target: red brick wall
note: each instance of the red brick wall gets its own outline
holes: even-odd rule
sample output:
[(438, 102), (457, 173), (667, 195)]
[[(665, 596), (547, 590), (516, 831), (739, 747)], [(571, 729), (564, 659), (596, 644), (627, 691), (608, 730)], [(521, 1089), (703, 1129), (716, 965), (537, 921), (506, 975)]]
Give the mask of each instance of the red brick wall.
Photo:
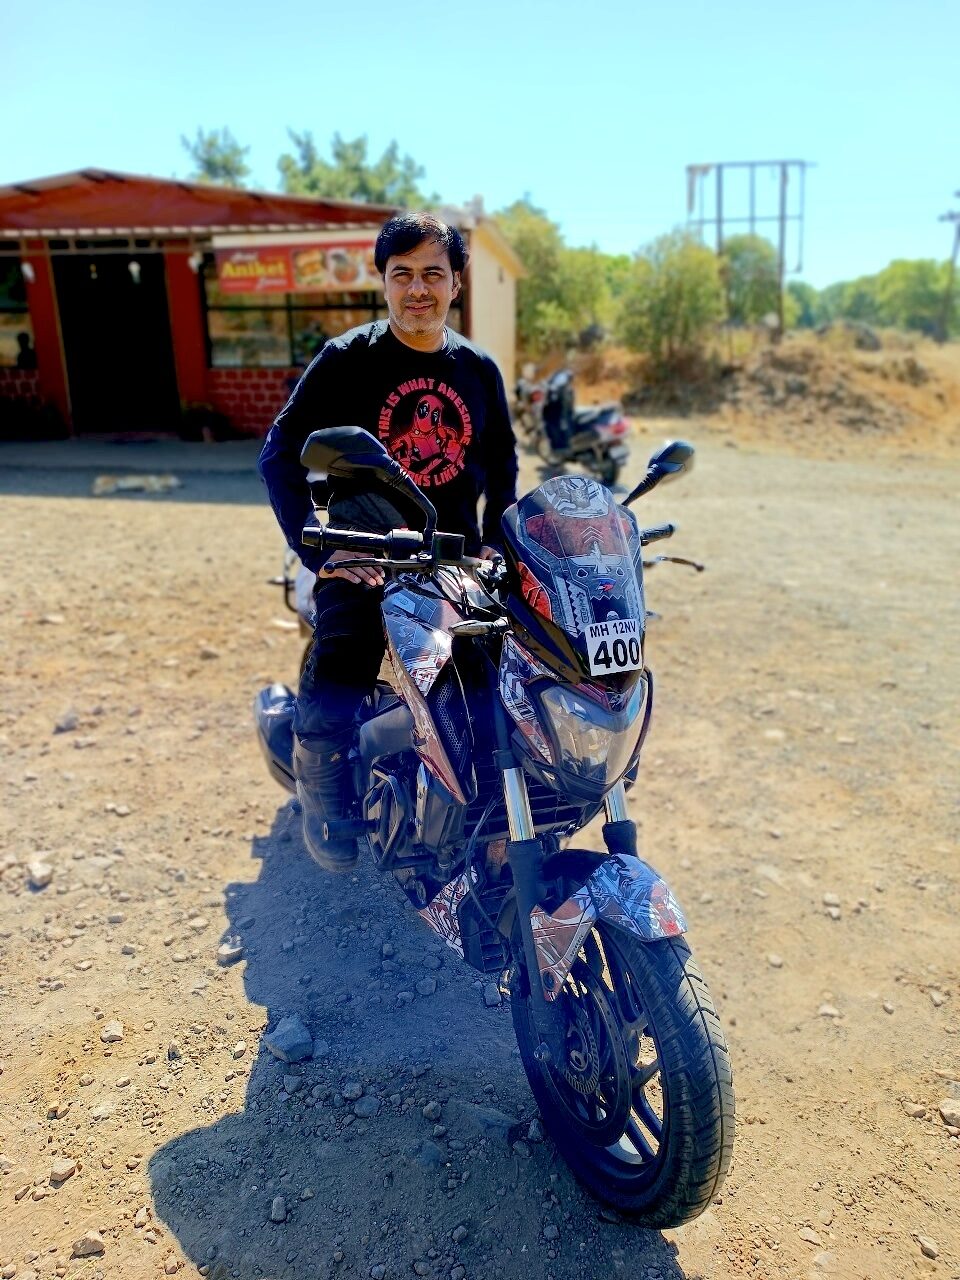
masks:
[(255, 435), (265, 435), (303, 369), (280, 369), (218, 368), (207, 370), (208, 399), (215, 409), (226, 415), (236, 429)]
[(40, 407), (40, 375), (38, 370), (21, 370), (14, 367), (0, 366), (0, 400), (15, 400), (33, 407)]

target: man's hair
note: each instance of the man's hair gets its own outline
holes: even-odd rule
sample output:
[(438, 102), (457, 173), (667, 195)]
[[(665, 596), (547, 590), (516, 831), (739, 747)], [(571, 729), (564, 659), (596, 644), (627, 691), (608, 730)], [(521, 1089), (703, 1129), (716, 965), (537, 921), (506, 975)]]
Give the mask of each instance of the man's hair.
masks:
[(465, 270), (469, 254), (459, 231), (427, 212), (412, 212), (398, 215), (386, 222), (379, 232), (375, 247), (375, 263), (378, 273), (384, 276), (387, 263), (391, 256), (401, 256), (411, 252), (426, 241), (433, 241), (446, 251), (453, 271), (461, 273)]

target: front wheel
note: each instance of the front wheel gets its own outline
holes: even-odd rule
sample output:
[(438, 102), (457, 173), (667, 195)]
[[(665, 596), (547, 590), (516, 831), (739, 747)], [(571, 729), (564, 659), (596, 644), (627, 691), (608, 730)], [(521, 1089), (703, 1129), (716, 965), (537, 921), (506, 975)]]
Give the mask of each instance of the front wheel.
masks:
[(717, 1194), (732, 1156), (734, 1100), (729, 1057), (712, 998), (683, 938), (644, 942), (600, 923), (588, 936), (559, 995), (566, 1024), (565, 1061), (541, 1063), (534, 1057), (539, 1038), (533, 1023), (526, 974), (521, 972), (511, 1001), (514, 1024), (523, 1064), (547, 1130), (576, 1177), (594, 1196), (638, 1224), (658, 1229), (675, 1227), (698, 1216)]
[(600, 459), (597, 469), (597, 474), (598, 478), (603, 485), (608, 488), (613, 488), (617, 481), (620, 470), (620, 464), (611, 458), (605, 456)]

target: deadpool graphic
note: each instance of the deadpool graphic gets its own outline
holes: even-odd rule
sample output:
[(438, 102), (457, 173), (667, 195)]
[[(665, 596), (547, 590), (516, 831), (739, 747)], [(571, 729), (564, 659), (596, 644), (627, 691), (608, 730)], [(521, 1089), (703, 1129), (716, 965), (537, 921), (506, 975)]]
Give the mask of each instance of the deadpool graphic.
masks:
[(422, 378), (402, 385), (387, 398), (379, 417), (378, 434), (392, 455), (422, 489), (445, 484), (461, 472), (465, 466), (467, 447), (473, 435), (469, 411), (459, 395), (444, 383)]

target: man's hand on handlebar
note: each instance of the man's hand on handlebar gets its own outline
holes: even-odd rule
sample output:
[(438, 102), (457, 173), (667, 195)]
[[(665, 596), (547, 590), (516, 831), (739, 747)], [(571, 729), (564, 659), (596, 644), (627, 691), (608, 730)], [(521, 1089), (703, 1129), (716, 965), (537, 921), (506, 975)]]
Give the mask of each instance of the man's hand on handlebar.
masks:
[(492, 561), (498, 558), (502, 558), (502, 553), (497, 549), (487, 546), (482, 546), (479, 553), (479, 558), (488, 561)]
[(370, 588), (376, 588), (384, 586), (385, 578), (382, 569), (374, 565), (366, 565), (341, 568), (337, 562), (357, 559), (356, 551), (336, 550), (330, 553), (318, 575), (318, 581), (323, 582), (337, 578)]

